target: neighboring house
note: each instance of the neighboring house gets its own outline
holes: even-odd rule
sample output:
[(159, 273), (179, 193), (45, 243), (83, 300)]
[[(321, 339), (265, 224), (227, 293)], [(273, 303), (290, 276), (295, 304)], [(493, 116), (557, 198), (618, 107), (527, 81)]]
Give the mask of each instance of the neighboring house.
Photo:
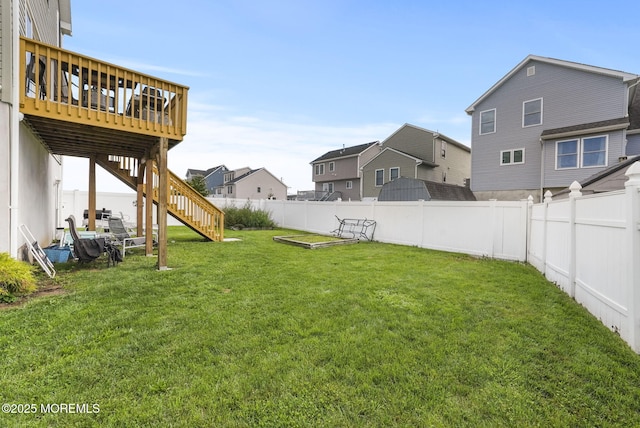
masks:
[(237, 170), (227, 171), (224, 176), (224, 183), (216, 189), (214, 197), (225, 197), (239, 199), (270, 199), (287, 200), (287, 185), (264, 168), (252, 169), (246, 167)]
[(316, 200), (331, 200), (339, 198), (346, 200), (358, 200), (362, 199), (361, 190), (361, 167), (380, 152), (380, 143), (377, 141), (330, 151), (312, 161), (312, 180), (315, 184)]
[(196, 176), (200, 176), (204, 178), (209, 195), (213, 195), (219, 187), (223, 185), (224, 181), (224, 175), (230, 170), (224, 165), (220, 165), (206, 170), (188, 169), (186, 175), (186, 180), (190, 180)]
[(369, 199), (377, 198), (383, 186), (387, 183), (401, 177), (409, 178), (438, 183), (445, 183), (460, 186), (465, 186), (470, 176), (471, 152), (470, 148), (442, 134), (409, 124), (405, 124), (381, 143), (382, 150), (362, 167), (362, 197)]
[(471, 188), (479, 199), (499, 199), (506, 200), (523, 199), (531, 195), (539, 201), (546, 190), (557, 191), (569, 186), (573, 181), (581, 181), (617, 163), (626, 156), (640, 153), (640, 97), (637, 89), (640, 75), (561, 60), (530, 55), (521, 62), (465, 110), (472, 118), (472, 143)]
[[(18, 249), (24, 241), (17, 228), (23, 224), (27, 226), (38, 241), (43, 244), (49, 243), (55, 236), (56, 228), (65, 225), (61, 214), (62, 188), (62, 156), (51, 154), (43, 143), (29, 127), (20, 110), (19, 89), (26, 83), (19, 73), (19, 64), (23, 57), (19, 45), (20, 35), (60, 47), (64, 35), (71, 35), (70, 0), (53, 1), (43, 0), (0, 1), (0, 159), (4, 160), (0, 173), (0, 252), (8, 252), (14, 257), (20, 257)], [(29, 91), (34, 88), (30, 86), (25, 90)], [(29, 86), (34, 81), (28, 80)]]

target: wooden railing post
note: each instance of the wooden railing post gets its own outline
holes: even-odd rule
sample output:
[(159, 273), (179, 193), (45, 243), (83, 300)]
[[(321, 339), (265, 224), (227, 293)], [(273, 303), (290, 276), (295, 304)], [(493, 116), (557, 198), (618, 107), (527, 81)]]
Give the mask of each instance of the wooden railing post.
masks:
[(153, 157), (150, 156), (147, 160), (145, 173), (146, 177), (145, 182), (146, 190), (145, 213), (145, 226), (146, 248), (146, 256), (153, 256), (153, 168)]

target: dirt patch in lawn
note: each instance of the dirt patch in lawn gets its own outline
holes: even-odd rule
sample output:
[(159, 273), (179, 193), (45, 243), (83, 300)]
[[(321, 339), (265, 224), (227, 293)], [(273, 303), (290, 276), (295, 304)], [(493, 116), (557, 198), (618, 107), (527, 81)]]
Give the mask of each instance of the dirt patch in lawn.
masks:
[(44, 297), (54, 296), (63, 294), (67, 291), (59, 284), (49, 283), (45, 283), (40, 286), (37, 291), (31, 294), (24, 296), (19, 297), (16, 301), (9, 303), (0, 303), (0, 310), (4, 310), (14, 308), (22, 305), (28, 301), (34, 299)]

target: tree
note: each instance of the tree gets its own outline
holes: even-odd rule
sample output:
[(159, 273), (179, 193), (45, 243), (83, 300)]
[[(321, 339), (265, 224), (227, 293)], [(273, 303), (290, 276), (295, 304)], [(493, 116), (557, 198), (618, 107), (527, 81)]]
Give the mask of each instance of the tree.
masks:
[(186, 182), (203, 196), (208, 196), (209, 192), (206, 186), (206, 182), (203, 176), (195, 176)]

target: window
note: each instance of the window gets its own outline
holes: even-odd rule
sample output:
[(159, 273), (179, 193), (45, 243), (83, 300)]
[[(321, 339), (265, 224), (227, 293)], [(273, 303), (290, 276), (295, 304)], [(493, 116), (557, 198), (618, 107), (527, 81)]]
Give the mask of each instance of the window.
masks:
[(389, 173), (390, 181), (392, 181), (398, 178), (399, 176), (399, 167), (392, 167), (394, 168), (390, 168)]
[(382, 186), (384, 183), (384, 170), (382, 169), (377, 169), (379, 170), (375, 170), (375, 186), (378, 187)]
[(323, 192), (332, 193), (334, 192), (334, 183), (323, 183)]
[(445, 141), (441, 141), (441, 156), (442, 158), (446, 158), (447, 143)]
[(227, 186), (227, 194), (233, 194), (233, 187), (234, 186), (231, 185)]
[(257, 193), (261, 193), (261, 187), (258, 186), (257, 189)]
[(346, 189), (352, 189), (353, 187), (353, 182), (351, 181), (346, 181), (345, 185), (346, 187)]
[(556, 142), (556, 169), (562, 169), (607, 166), (607, 136), (596, 136), (594, 137), (588, 137), (563, 141)]
[(324, 175), (324, 164), (316, 164), (315, 167), (315, 175)]
[(329, 172), (331, 172), (335, 171), (335, 162), (330, 162), (329, 165)]
[(542, 98), (523, 102), (523, 127), (533, 126), (542, 124)]
[(28, 38), (33, 39), (33, 22), (32, 20), (29, 12), (27, 12), (25, 16), (25, 37)]
[(500, 165), (524, 164), (524, 149), (514, 149), (510, 150), (505, 150), (500, 152)]
[(496, 132), (496, 109), (488, 110), (480, 113), (480, 134), (482, 135)]
[(446, 171), (442, 171), (442, 182), (445, 183), (446, 183), (447, 179), (447, 175)]
[(582, 165), (583, 167), (604, 166), (606, 165), (607, 141), (607, 136), (599, 136), (597, 137), (583, 138), (583, 148)]

